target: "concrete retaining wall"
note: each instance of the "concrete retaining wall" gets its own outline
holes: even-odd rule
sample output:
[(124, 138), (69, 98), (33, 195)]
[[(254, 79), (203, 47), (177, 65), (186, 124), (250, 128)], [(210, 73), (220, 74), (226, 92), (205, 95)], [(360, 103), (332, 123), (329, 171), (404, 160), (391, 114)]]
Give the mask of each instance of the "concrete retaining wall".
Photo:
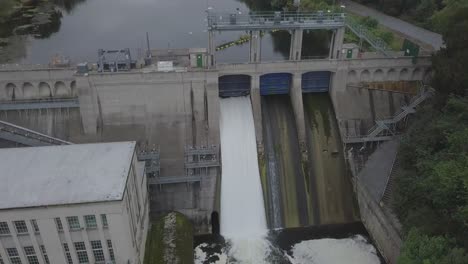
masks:
[(388, 178), (391, 172), (391, 168), (396, 154), (395, 142), (388, 142), (378, 147), (369, 158), (363, 168), (358, 171), (358, 166), (357, 161), (350, 150), (348, 153), (348, 164), (353, 175), (353, 181), (354, 189), (360, 210), (361, 220), (383, 256), (386, 260), (388, 264), (396, 264), (399, 256), (402, 244), (402, 240), (400, 235), (401, 227), (395, 216), (390, 212), (379, 205), (380, 196), (379, 194), (383, 192), (375, 189), (384, 189)]

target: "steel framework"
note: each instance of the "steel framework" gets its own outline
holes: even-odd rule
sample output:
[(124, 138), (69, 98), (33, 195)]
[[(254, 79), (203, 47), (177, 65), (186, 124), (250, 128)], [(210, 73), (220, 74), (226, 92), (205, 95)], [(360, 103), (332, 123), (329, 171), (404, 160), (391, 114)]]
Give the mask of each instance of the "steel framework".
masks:
[(23, 110), (42, 109), (46, 109), (69, 108), (79, 108), (79, 103), (78, 98), (66, 98), (62, 99), (53, 99), (31, 100), (26, 100), (4, 101), (0, 102), (0, 110), (6, 111), (11, 110)]
[(29, 129), (6, 122), (0, 120), (0, 138), (3, 139), (14, 142), (24, 145), (29, 146), (39, 146), (62, 145), (68, 145), (72, 143), (56, 138), (34, 131)]
[(277, 29), (281, 30), (300, 29), (334, 29), (346, 26), (345, 25), (345, 13), (339, 13), (317, 12), (313, 13), (307, 12), (258, 12), (245, 14), (239, 13), (228, 13), (208, 12), (207, 20), (208, 22), (208, 30), (213, 31), (229, 30), (234, 31), (263, 30), (270, 30)]

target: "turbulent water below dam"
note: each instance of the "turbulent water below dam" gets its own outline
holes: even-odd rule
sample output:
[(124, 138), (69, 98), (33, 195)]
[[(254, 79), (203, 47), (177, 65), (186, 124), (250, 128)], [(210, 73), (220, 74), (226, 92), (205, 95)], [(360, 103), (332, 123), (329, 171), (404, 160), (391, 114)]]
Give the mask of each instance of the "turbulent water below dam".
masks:
[[(220, 118), (221, 150), (223, 167), (221, 185), (221, 229), (222, 239), (217, 238), (217, 242), (205, 240), (198, 243), (195, 249), (195, 264), (222, 263), (259, 264), (263, 263), (318, 264), (336, 264), (343, 263), (376, 264), (381, 263), (377, 251), (365, 237), (365, 230), (361, 223), (349, 224), (345, 227), (341, 226), (337, 228), (329, 227), (336, 234), (332, 235), (329, 231), (322, 228), (312, 229), (292, 229), (268, 230), (259, 167), (257, 160), (257, 153), (254, 124), (251, 105), (248, 97), (222, 99), (220, 104), (221, 112)], [(267, 99), (265, 111), (269, 111), (269, 105), (284, 106), (273, 109), (278, 112), (271, 114), (275, 119), (267, 121), (278, 125), (283, 124), (293, 116), (289, 105), (281, 99), (271, 97)], [(288, 134), (292, 143), (297, 143), (297, 136), (291, 132), (296, 128), (285, 129), (286, 125), (281, 127), (284, 139)], [(338, 219), (354, 220), (353, 213), (349, 218), (344, 214), (337, 214)], [(296, 164), (289, 164), (293, 174), (298, 173)], [(287, 156), (291, 152), (286, 148), (283, 154)], [(316, 121), (318, 116), (317, 112), (312, 111)], [(326, 157), (322, 157), (323, 162), (327, 165)], [(324, 137), (329, 137), (330, 133), (324, 133)], [(302, 199), (307, 197), (297, 197), (298, 202)], [(327, 109), (326, 115), (333, 114)], [(292, 157), (284, 157), (287, 162)], [(336, 213), (323, 213), (328, 216)], [(331, 131), (327, 125), (325, 131)], [(272, 210), (268, 206), (266, 211)], [(278, 139), (272, 136), (272, 140)], [(274, 129), (267, 127), (263, 129)], [(321, 194), (317, 196), (327, 196)]]

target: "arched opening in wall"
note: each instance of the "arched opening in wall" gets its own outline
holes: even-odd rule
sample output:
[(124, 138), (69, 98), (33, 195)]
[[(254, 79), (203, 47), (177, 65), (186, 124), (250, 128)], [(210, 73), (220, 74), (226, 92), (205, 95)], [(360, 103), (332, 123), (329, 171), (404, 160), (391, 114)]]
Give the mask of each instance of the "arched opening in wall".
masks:
[(413, 70), (412, 77), (411, 79), (414, 80), (422, 80), (422, 70), (419, 68), (417, 68)]
[(427, 69), (424, 73), (423, 77), (422, 79), (425, 84), (429, 84), (432, 78), (433, 73), (431, 69)]
[(219, 213), (217, 211), (213, 211), (211, 215), (211, 219), (212, 233), (213, 234), (219, 235), (220, 234), (220, 230)]
[(76, 86), (76, 81), (72, 81), (70, 84), (71, 94), (72, 96), (76, 96), (77, 95)]
[(12, 83), (7, 83), (5, 87), (5, 93), (6, 99), (16, 100), (16, 85)]
[(24, 83), (22, 88), (23, 92), (23, 98), (26, 99), (30, 99), (36, 97), (37, 95), (34, 90), (34, 86), (31, 83), (27, 82), (25, 83)]
[(51, 89), (49, 84), (45, 82), (40, 82), (39, 85), (39, 94), (41, 98), (50, 97), (52, 96)]
[(400, 78), (398, 79), (405, 81), (409, 80), (409, 73), (408, 69), (404, 68), (406, 69), (402, 69), (400, 72)]
[(250, 94), (251, 86), (251, 76), (247, 75), (224, 75), (219, 77), (218, 82), (219, 92), (219, 96), (224, 98), (228, 97), (232, 97), (245, 96)]
[(374, 73), (373, 81), (380, 82), (384, 80), (384, 74), (382, 70), (381, 69), (377, 69)]
[(390, 81), (397, 81), (397, 73), (395, 69), (389, 69), (387, 73), (387, 80)]
[(360, 78), (361, 82), (369, 82), (370, 80), (370, 72), (367, 70), (365, 70), (361, 72), (361, 74)]
[(54, 96), (57, 97), (64, 97), (69, 95), (68, 89), (66, 87), (65, 83), (61, 81), (59, 81), (55, 83), (54, 88)]
[(288, 94), (291, 87), (292, 81), (292, 73), (272, 73), (270, 74), (265, 74), (260, 77), (260, 94), (263, 95)]
[(359, 82), (358, 77), (357, 79), (357, 74), (355, 70), (352, 70), (348, 72), (348, 82), (351, 83), (355, 83)]

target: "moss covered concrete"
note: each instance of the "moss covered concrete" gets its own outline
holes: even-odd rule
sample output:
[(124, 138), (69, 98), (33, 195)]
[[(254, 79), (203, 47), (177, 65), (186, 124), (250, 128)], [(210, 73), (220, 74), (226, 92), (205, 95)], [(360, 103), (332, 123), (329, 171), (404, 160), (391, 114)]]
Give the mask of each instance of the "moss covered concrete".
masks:
[(191, 264), (194, 262), (193, 249), (193, 227), (191, 223), (183, 214), (176, 212), (171, 212), (161, 217), (157, 221), (153, 222), (147, 237), (144, 264), (165, 264), (169, 263), (178, 264)]

